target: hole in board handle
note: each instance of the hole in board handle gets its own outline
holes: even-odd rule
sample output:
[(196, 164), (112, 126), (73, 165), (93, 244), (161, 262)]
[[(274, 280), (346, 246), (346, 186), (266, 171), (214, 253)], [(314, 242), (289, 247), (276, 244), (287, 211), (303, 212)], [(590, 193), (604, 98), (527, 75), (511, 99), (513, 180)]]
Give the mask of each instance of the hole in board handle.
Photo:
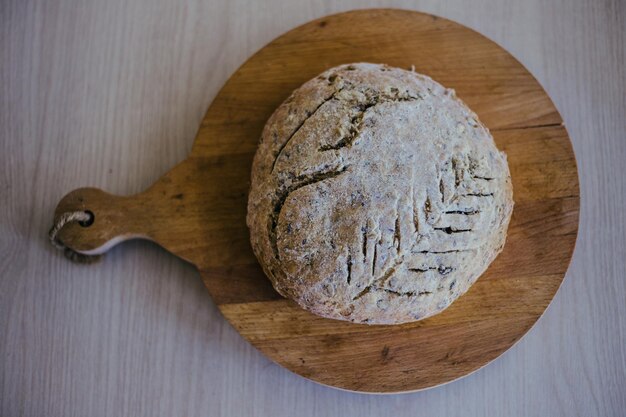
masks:
[(81, 221), (78, 222), (80, 226), (84, 227), (88, 227), (92, 225), (94, 223), (95, 219), (95, 215), (89, 210), (85, 210), (85, 212), (89, 217), (87, 220)]

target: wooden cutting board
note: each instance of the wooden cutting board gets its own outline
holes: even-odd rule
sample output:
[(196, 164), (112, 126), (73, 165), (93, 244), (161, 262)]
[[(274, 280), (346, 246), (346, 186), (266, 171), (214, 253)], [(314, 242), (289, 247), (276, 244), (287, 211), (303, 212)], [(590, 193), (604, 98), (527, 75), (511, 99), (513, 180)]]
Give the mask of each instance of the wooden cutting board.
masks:
[[(87, 227), (74, 223), (63, 228), (58, 237), (72, 249), (88, 254), (101, 253), (122, 240), (139, 237), (149, 239), (197, 267), (213, 299), (227, 320), (250, 342), (270, 358), (295, 373), (323, 384), (354, 391), (385, 393), (417, 390), (448, 382), (479, 369), (506, 351), (531, 328), (548, 306), (564, 278), (576, 240), (579, 212), (579, 190), (575, 157), (563, 122), (552, 101), (531, 74), (505, 50), (476, 32), (450, 21), (418, 12), (385, 9), (353, 11), (318, 19), (288, 32), (259, 51), (234, 73), (210, 106), (199, 130), (190, 156), (143, 193), (123, 198), (92, 188), (79, 189), (64, 197), (54, 214), (58, 217), (66, 211), (88, 210), (94, 214), (94, 223)], [(455, 90), (491, 130), (499, 148), (507, 153), (514, 186), (515, 208), (504, 251), (470, 290), (441, 314), (419, 322), (396, 326), (368, 326), (318, 318), (276, 294), (251, 251), (245, 221), (251, 162), (265, 121), (292, 90), (331, 66), (361, 61), (414, 69)]]

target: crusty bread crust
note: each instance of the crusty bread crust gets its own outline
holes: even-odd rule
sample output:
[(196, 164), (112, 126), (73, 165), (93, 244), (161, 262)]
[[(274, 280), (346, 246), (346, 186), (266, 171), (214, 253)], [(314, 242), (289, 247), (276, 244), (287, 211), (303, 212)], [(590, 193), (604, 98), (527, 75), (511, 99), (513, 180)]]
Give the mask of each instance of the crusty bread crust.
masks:
[(298, 88), (274, 113), (266, 124), (253, 164), (247, 219), (253, 249), (265, 272), (279, 293), (294, 300), (305, 309), (323, 317), (372, 324), (394, 324), (420, 320), (442, 311), (469, 288), (502, 250), (513, 207), (511, 180), (505, 154), (498, 151), (490, 133), (477, 117), (454, 93), (424, 75), (383, 65), (360, 63), (332, 68)]

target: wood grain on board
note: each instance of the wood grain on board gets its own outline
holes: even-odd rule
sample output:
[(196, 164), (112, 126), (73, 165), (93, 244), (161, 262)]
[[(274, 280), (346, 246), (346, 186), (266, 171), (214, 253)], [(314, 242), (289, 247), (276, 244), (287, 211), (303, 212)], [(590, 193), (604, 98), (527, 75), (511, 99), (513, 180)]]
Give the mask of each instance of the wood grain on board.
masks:
[[(96, 220), (88, 229), (72, 223), (61, 231), (60, 238), (69, 246), (82, 252), (99, 252), (124, 239), (139, 237), (150, 239), (197, 266), (210, 293), (223, 314), (241, 334), (268, 357), (292, 371), (323, 384), (350, 390), (373, 392), (395, 392), (416, 390), (441, 384), (466, 375), (493, 360), (523, 336), (543, 312), (560, 286), (573, 250), (578, 227), (579, 195), (576, 162), (565, 127), (549, 97), (528, 71), (506, 51), (479, 34), (451, 21), (415, 12), (382, 9), (349, 12), (322, 18), (290, 31), (260, 50), (235, 72), (212, 103), (200, 127), (190, 156), (144, 193), (129, 197), (115, 197), (95, 189), (79, 189), (64, 198), (56, 211), (91, 210)], [(498, 147), (507, 153), (513, 181), (515, 207), (505, 250), (468, 292), (441, 314), (419, 322), (398, 326), (365, 326), (318, 318), (298, 308), (295, 304), (278, 296), (263, 274), (249, 246), (245, 215), (251, 162), (264, 122), (294, 88), (331, 66), (356, 61), (383, 62), (393, 66), (415, 69), (454, 89), (492, 131)]]

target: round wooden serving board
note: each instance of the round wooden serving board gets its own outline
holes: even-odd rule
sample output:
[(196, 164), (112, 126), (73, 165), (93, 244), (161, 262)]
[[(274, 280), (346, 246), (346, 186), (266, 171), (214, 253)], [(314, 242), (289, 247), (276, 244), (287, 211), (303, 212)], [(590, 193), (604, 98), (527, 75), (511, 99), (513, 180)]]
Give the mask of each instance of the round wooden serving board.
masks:
[[(312, 21), (281, 36), (255, 54), (234, 73), (212, 103), (200, 127), (190, 156), (144, 193), (127, 197), (112, 196), (96, 189), (80, 189), (69, 194), (60, 202), (55, 216), (67, 211), (90, 210), (96, 219), (88, 228), (73, 222), (62, 229), (58, 237), (72, 249), (88, 254), (101, 253), (122, 240), (139, 237), (153, 240), (172, 253), (196, 265), (216, 305), (240, 334), (275, 362), (300, 375), (320, 383), (348, 390), (379, 393), (413, 391), (445, 383), (473, 372), (502, 354), (526, 333), (546, 309), (561, 284), (575, 244), (579, 213), (579, 192), (576, 162), (566, 129), (550, 98), (529, 72), (505, 50), (479, 34), (454, 22), (417, 12), (384, 9), (352, 11)], [(455, 91), (490, 129), (500, 150), (507, 152), (514, 188), (515, 207), (504, 250), (472, 288), (444, 312), (426, 320), (399, 326), (367, 326), (320, 318), (307, 312), (275, 293), (252, 253), (245, 221), (251, 162), (264, 124), (276, 107), (297, 87), (330, 67), (350, 62), (371, 62), (406, 68), (412, 67)]]

